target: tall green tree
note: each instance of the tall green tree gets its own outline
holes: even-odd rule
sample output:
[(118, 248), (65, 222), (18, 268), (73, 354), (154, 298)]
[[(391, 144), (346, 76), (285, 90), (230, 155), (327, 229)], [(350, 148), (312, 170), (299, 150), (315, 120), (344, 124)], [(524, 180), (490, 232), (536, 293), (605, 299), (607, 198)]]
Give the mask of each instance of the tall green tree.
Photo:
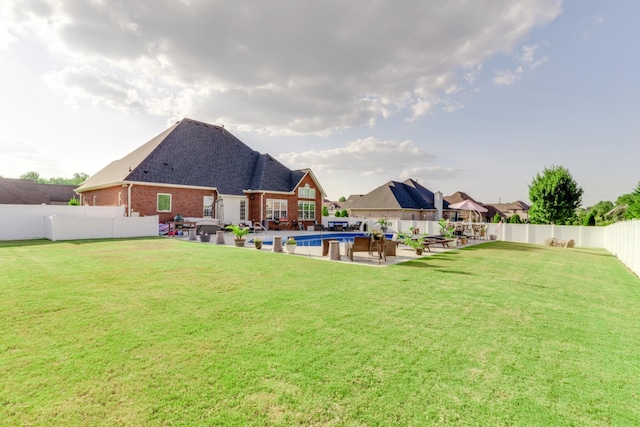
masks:
[(532, 203), (529, 213), (529, 218), (532, 223), (537, 224), (571, 224), (576, 218), (576, 209), (580, 206), (583, 192), (566, 168), (552, 165), (549, 169), (546, 166), (542, 174), (537, 173), (529, 187), (529, 199)]
[(627, 208), (625, 214), (627, 219), (635, 219), (640, 218), (640, 181), (636, 188), (626, 199)]

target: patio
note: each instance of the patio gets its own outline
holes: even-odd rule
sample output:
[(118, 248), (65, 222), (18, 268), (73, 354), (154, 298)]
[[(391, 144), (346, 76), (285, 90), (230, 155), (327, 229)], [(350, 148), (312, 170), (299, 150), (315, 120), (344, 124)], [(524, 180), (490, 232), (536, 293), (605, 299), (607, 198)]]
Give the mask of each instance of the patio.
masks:
[[(441, 253), (486, 242), (482, 240), (476, 240), (468, 239), (466, 245), (452, 246), (445, 248), (439, 244), (430, 246), (430, 250), (425, 250), (422, 255), (416, 255), (415, 250), (401, 243), (397, 246), (396, 256), (387, 256), (385, 261), (379, 260), (377, 256), (370, 256), (364, 252), (359, 252), (355, 254), (353, 262), (348, 259), (346, 252), (345, 243), (339, 243), (341, 260), (330, 260), (328, 256), (322, 256), (322, 246), (297, 246), (294, 256), (302, 256), (330, 262), (334, 262), (374, 266), (387, 266)], [(272, 241), (274, 237), (278, 236), (282, 237), (283, 245), (283, 254), (288, 255), (284, 247), (284, 243), (288, 237), (307, 236), (321, 236), (329, 233), (325, 233), (310, 231), (296, 231), (292, 230), (280, 231), (270, 230), (266, 232), (252, 233), (246, 236), (245, 250), (256, 250), (252, 242), (253, 238), (258, 237), (264, 240)], [(189, 236), (175, 236), (173, 237), (168, 237), (192, 242), (195, 244), (207, 244), (216, 245), (216, 236), (211, 236), (210, 242), (202, 243), (199, 238), (195, 240), (189, 240)], [(234, 236), (231, 232), (224, 232), (225, 244), (220, 246), (230, 247), (235, 249)], [(260, 251), (272, 252), (272, 245), (263, 245)]]

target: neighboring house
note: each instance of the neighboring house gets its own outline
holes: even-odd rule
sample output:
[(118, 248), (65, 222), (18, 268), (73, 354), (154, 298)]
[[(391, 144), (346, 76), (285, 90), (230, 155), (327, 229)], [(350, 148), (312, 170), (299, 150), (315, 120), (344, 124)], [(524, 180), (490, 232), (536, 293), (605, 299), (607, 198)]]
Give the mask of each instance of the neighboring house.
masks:
[(516, 214), (517, 214), (522, 222), (528, 220), (528, 213), (530, 206), (525, 203), (521, 201), (517, 201), (510, 203), (503, 203), (491, 204), (485, 205), (486, 207), (491, 206), (497, 209), (503, 213), (507, 219)]
[(113, 162), (91, 177), (76, 190), (81, 196), (83, 205), (124, 206), (128, 216), (159, 215), (160, 222), (172, 221), (178, 214), (186, 218), (215, 218), (223, 224), (260, 223), (266, 228), (274, 228), (275, 221), (286, 220), (290, 226), (296, 223), (306, 226), (321, 222), (321, 207), (325, 192), (310, 169), (292, 171), (269, 155), (254, 151), (222, 127), (208, 124), (185, 118), (121, 159)]
[[(458, 191), (449, 196), (445, 196), (444, 198), (450, 205), (464, 201), (469, 200), (479, 204), (487, 209), (487, 213), (478, 213), (480, 216), (480, 222), (492, 222), (495, 215), (498, 214), (501, 218), (506, 218), (506, 215), (493, 206), (479, 202), (474, 199), (465, 192)], [(461, 211), (451, 212), (447, 218), (452, 220), (467, 219), (469, 214)], [(477, 220), (477, 213), (475, 217)]]
[(335, 215), (333, 214), (337, 211), (343, 210), (342, 209), (341, 205), (337, 202), (328, 200), (329, 199), (324, 199), (323, 202), (323, 207), (327, 207), (327, 208), (329, 215)]
[(52, 184), (39, 184), (27, 179), (12, 179), (0, 177), (0, 204), (36, 204), (59, 205), (68, 205), (70, 199), (76, 196), (74, 189), (78, 186), (74, 185)]
[(350, 196), (347, 201), (350, 216), (365, 218), (383, 218), (405, 220), (437, 220), (442, 217), (443, 211), (448, 209), (448, 202), (444, 201), (441, 192), (433, 193), (413, 179), (409, 179), (403, 182), (391, 181), (363, 195)]

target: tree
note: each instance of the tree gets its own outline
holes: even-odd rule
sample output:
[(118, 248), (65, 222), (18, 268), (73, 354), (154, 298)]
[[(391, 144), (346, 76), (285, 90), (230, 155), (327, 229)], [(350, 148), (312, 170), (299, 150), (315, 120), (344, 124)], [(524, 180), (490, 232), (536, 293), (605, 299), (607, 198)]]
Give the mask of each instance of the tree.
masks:
[(500, 222), (502, 218), (501, 217), (498, 213), (496, 213), (493, 218), (492, 221), (494, 223), (498, 223)]
[(75, 185), (79, 185), (83, 183), (90, 176), (85, 173), (74, 173), (73, 178), (53, 177), (48, 179), (42, 178), (38, 172), (30, 171), (20, 176), (21, 179), (27, 179), (40, 184), (58, 184)]
[(509, 219), (509, 223), (516, 224), (520, 224), (521, 222), (520, 216), (517, 214), (513, 214)]
[(603, 225), (607, 221), (606, 214), (612, 210), (616, 206), (610, 201), (600, 201), (591, 207), (591, 211), (593, 211), (595, 218), (596, 225)]
[(571, 224), (576, 218), (576, 209), (580, 206), (583, 192), (571, 175), (567, 169), (561, 166), (553, 166), (550, 168), (545, 168), (542, 175), (538, 173), (529, 186), (529, 198), (532, 203), (529, 213), (530, 221), (535, 224)]
[(341, 216), (341, 212), (338, 210), (337, 209), (334, 213), (335, 218), (336, 217), (340, 217)]
[(640, 181), (636, 188), (626, 199), (627, 203), (627, 207), (625, 215), (627, 219), (633, 219), (640, 218)]
[(345, 217), (345, 218), (349, 216), (348, 211), (345, 209), (344, 208), (341, 212), (341, 217)]
[(327, 206), (323, 206), (322, 209), (322, 216), (329, 216), (329, 214)]
[(24, 179), (33, 181), (35, 183), (42, 183), (47, 182), (42, 178), (41, 178), (38, 172), (34, 171), (30, 171), (20, 176), (20, 179)]
[(347, 199), (343, 196), (341, 196), (338, 201), (341, 202), (345, 202), (346, 200)]
[(584, 219), (582, 224), (585, 226), (595, 226), (596, 224), (596, 217), (595, 212), (592, 208), (587, 214)]

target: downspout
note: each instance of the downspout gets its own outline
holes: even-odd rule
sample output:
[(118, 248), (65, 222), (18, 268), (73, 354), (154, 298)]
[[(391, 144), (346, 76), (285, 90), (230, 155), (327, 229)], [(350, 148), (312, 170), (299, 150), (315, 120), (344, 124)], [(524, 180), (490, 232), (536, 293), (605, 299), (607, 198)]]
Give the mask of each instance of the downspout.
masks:
[(131, 205), (131, 189), (133, 185), (131, 182), (129, 185), (128, 183), (127, 194), (127, 216), (130, 217), (131, 217), (132, 208)]
[[(260, 222), (263, 227), (264, 227), (264, 196), (264, 192), (261, 193), (260, 204), (261, 202), (260, 209)], [(267, 227), (265, 227), (265, 228), (269, 228)]]

